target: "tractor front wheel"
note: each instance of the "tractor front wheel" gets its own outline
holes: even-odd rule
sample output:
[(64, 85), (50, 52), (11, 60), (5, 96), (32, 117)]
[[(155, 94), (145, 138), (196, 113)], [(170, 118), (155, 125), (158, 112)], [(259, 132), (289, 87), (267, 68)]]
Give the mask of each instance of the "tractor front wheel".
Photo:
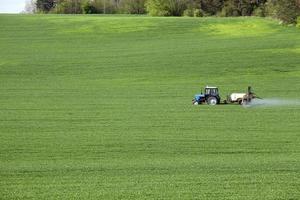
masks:
[(192, 100), (192, 104), (194, 105), (198, 105), (199, 104), (196, 100)]
[(217, 98), (213, 97), (209, 97), (207, 101), (207, 104), (210, 105), (216, 105), (217, 103)]

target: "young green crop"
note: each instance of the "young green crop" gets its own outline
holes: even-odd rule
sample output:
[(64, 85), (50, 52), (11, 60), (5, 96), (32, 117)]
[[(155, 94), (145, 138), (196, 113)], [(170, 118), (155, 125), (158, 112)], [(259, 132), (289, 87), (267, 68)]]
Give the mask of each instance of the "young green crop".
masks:
[(256, 18), (169, 18), (53, 15), (0, 15), (0, 196), (4, 199), (250, 199), (300, 199), (299, 185), (300, 181), (300, 125), (300, 106), (253, 108), (247, 109), (237, 105), (215, 106), (191, 106), (191, 99), (206, 85), (218, 86), (223, 99), (231, 92), (245, 92), (249, 84), (260, 97), (300, 99), (300, 30), (294, 27), (285, 27), (272, 20)]

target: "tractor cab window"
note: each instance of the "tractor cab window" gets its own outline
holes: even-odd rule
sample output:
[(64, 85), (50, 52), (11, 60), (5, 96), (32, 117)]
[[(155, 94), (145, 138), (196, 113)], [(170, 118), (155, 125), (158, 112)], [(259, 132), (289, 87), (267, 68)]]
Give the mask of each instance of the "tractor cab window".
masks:
[(206, 96), (207, 95), (210, 94), (210, 89), (206, 88), (205, 91)]
[(206, 88), (205, 91), (206, 96), (207, 95), (211, 95), (215, 96), (218, 95), (218, 89), (216, 88)]

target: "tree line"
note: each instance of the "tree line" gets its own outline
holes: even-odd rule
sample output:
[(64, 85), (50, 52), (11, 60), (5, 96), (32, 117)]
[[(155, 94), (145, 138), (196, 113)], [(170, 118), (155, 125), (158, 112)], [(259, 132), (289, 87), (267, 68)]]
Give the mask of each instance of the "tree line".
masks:
[(236, 16), (258, 16), (262, 17), (269, 16), (275, 17), (286, 23), (295, 23), (298, 16), (300, 16), (300, 0), (30, 0), (27, 4), (27, 10), (31, 10), (31, 12), (40, 13), (74, 14), (148, 14), (152, 16), (187, 16), (194, 17), (217, 16), (225, 17)]

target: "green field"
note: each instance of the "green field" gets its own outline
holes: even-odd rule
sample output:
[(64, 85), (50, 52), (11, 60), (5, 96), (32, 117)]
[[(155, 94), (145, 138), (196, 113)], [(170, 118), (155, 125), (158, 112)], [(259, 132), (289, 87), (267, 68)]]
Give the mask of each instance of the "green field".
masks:
[(300, 99), (300, 29), (279, 25), (277, 21), (259, 18), (159, 18), (128, 16), (16, 15), (0, 15), (0, 199), (204, 199), (293, 200), (300, 199), (300, 106), (244, 108), (236, 105), (216, 106), (191, 106), (191, 100), (206, 84), (219, 86), (223, 99), (229, 92), (244, 92), (249, 84), (260, 97)]

